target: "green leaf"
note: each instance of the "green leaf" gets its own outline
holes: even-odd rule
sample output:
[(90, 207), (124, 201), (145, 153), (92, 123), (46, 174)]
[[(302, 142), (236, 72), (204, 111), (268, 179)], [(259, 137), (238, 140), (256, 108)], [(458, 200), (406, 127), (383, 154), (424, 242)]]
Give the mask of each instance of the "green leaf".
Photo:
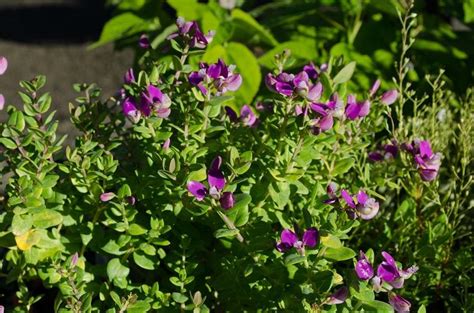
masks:
[(342, 261), (346, 260), (351, 259), (357, 254), (351, 249), (346, 247), (332, 248), (328, 247), (325, 252), (324, 255), (325, 258), (328, 259), (335, 261)]
[(269, 187), (269, 192), (270, 196), (275, 203), (278, 207), (280, 209), (281, 209), (286, 206), (286, 205), (289, 201), (290, 193), (290, 187), (287, 183), (283, 182), (278, 182), (271, 184)]
[(337, 162), (331, 174), (334, 176), (338, 176), (339, 175), (344, 174), (351, 168), (352, 168), (355, 162), (355, 159), (348, 157), (350, 158), (345, 158), (338, 161)]
[(338, 74), (334, 77), (333, 82), (335, 85), (347, 82), (352, 76), (355, 70), (356, 64), (356, 62), (354, 61), (348, 64), (338, 72)]
[(136, 236), (144, 234), (148, 231), (147, 230), (141, 226), (137, 224), (134, 223), (130, 225), (128, 229), (128, 233), (133, 236)]
[(106, 43), (111, 42), (124, 37), (139, 33), (147, 29), (149, 25), (147, 21), (132, 13), (128, 12), (116, 16), (111, 19), (107, 22), (103, 28), (101, 35), (98, 41), (89, 46), (89, 49), (93, 49), (98, 47)]
[(309, 40), (291, 41), (285, 42), (278, 45), (261, 56), (258, 60), (259, 64), (263, 66), (268, 69), (273, 69), (275, 66), (274, 62), (274, 58), (276, 54), (281, 54), (285, 49), (289, 49), (291, 52), (291, 58), (299, 59), (305, 62), (313, 60), (317, 58), (316, 47), (316, 41), (312, 39), (307, 39)]
[(134, 303), (132, 303), (128, 305), (126, 313), (138, 313), (149, 312), (149, 311), (151, 307), (149, 303), (145, 301), (137, 301)]
[(464, 22), (469, 23), (474, 22), (474, 0), (465, 0), (463, 1), (464, 17)]
[(15, 236), (19, 236), (25, 233), (31, 229), (32, 225), (32, 221), (31, 216), (27, 215), (22, 216), (18, 215), (14, 215), (12, 221), (11, 228), (12, 226), (12, 232)]
[(300, 263), (304, 262), (306, 259), (306, 257), (295, 253), (288, 255), (285, 259), (285, 264), (286, 266)]
[(274, 46), (278, 44), (278, 42), (273, 36), (269, 30), (267, 30), (260, 24), (249, 14), (239, 9), (234, 9), (231, 14), (235, 28), (234, 34), (242, 35), (239, 37), (245, 36), (248, 40), (256, 36), (260, 41), (269, 45)]
[(230, 229), (218, 229), (215, 233), (215, 238), (232, 237), (233, 237), (239, 233), (239, 230), (237, 229), (232, 230)]
[(239, 227), (244, 225), (248, 222), (249, 216), (249, 212), (248, 205), (251, 201), (251, 196), (247, 194), (237, 194), (239, 195), (234, 195), (235, 199), (235, 203), (233, 208), (232, 208), (227, 212), (227, 216), (233, 221), (236, 227)]
[(20, 111), (14, 111), (10, 116), (8, 120), (8, 125), (14, 127), (20, 131), (20, 132), (24, 130), (25, 126), (25, 121), (23, 113)]
[(380, 301), (376, 300), (370, 300), (368, 301), (363, 301), (363, 308), (364, 306), (367, 310), (371, 312), (375, 309), (376, 310), (375, 312), (381, 313), (390, 312), (394, 312), (394, 311), (391, 305), (385, 302)]
[(129, 268), (121, 264), (120, 260), (118, 258), (114, 258), (109, 261), (107, 265), (107, 275), (110, 281), (116, 278), (126, 278), (131, 270)]
[(139, 266), (145, 269), (149, 270), (153, 270), (155, 267), (155, 263), (147, 256), (138, 252), (134, 252), (133, 255), (134, 262)]
[(173, 291), (172, 296), (173, 300), (178, 303), (185, 303), (188, 299), (188, 297), (180, 293), (174, 292)]
[(32, 222), (35, 227), (44, 229), (61, 224), (63, 220), (63, 216), (58, 212), (50, 209), (42, 209), (38, 211), (35, 211), (32, 215)]
[(8, 138), (0, 138), (0, 144), (3, 144), (6, 148), (11, 149), (16, 149), (17, 147), (17, 146), (14, 141)]
[(417, 313), (426, 313), (426, 307), (423, 305), (421, 305), (418, 310)]

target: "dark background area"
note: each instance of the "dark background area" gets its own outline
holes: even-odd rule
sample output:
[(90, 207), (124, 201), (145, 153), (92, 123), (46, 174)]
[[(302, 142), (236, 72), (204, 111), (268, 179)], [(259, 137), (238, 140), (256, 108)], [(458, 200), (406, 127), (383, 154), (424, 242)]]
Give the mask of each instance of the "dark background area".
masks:
[[(29, 80), (39, 74), (47, 75), (47, 83), (43, 91), (49, 91), (54, 99), (52, 109), (57, 110), (61, 121), (59, 129), (61, 133), (70, 133), (71, 129), (68, 117), (68, 104), (78, 95), (72, 88), (72, 84), (82, 82), (89, 83), (96, 82), (103, 90), (103, 96), (107, 97), (115, 93), (121, 82), (123, 74), (131, 65), (133, 61), (133, 50), (114, 51), (112, 44), (92, 50), (87, 50), (88, 46), (99, 38), (103, 24), (107, 21), (111, 13), (105, 9), (104, 1), (98, 0), (0, 0), (0, 54), (8, 58), (9, 66), (7, 71), (0, 79), (0, 91), (5, 97), (7, 105), (21, 105), (20, 99), (17, 93), (20, 89), (18, 82), (22, 80)], [(4, 121), (7, 115), (3, 111), (0, 115), (0, 121)]]

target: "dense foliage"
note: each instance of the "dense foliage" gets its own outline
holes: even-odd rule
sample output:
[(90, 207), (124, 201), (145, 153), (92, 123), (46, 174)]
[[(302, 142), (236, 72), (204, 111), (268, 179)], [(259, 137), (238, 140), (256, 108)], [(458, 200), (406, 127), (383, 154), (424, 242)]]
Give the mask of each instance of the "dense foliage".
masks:
[[(328, 12), (314, 12), (333, 27), (308, 20), (311, 1), (273, 1), (258, 6), (250, 1), (211, 1), (206, 5), (193, 0), (164, 1), (115, 1), (122, 13), (108, 23), (98, 44), (115, 39), (138, 47), (137, 66), (125, 73), (123, 87), (112, 97), (102, 96), (99, 86), (79, 83), (73, 87), (83, 94), (70, 104), (71, 120), (80, 133), (73, 146), (66, 146), (64, 137), (58, 138), (51, 96), (41, 91), (47, 80), (42, 76), (21, 83), (23, 108), (8, 106), (8, 120), (1, 125), (2, 170), (4, 185), (0, 221), (2, 304), (7, 311), (108, 312), (186, 311), (201, 312), (279, 311), (300, 312), (402, 312), (471, 311), (474, 307), (471, 277), (474, 267), (472, 252), (472, 175), (474, 122), (474, 90), (469, 88), (470, 71), (457, 86), (437, 68), (435, 75), (421, 76), (433, 69), (429, 62), (413, 60), (411, 50), (416, 48), (421, 22), (410, 3), (402, 2), (394, 7), (373, 1), (354, 7), (351, 1), (341, 1), (343, 23), (332, 18), (331, 1), (321, 1)], [(400, 23), (392, 28), (399, 45), (363, 50), (356, 43), (364, 32), (375, 28), (383, 9), (395, 13)], [(471, 58), (447, 56), (457, 66), (470, 64)], [(0, 57), (0, 74), (7, 78), (7, 60)], [(469, 3), (463, 7), (465, 22), (472, 22)], [(362, 26), (363, 16), (370, 16), (369, 26)], [(164, 11), (150, 10), (154, 5), (167, 7)], [(181, 17), (174, 21), (172, 7)], [(451, 54), (462, 50), (449, 46)]]

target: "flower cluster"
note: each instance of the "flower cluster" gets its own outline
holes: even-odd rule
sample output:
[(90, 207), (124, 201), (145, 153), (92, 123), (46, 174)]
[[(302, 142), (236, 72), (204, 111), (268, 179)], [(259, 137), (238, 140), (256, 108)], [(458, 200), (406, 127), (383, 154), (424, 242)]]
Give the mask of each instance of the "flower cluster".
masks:
[(218, 96), (225, 94), (228, 91), (236, 91), (242, 85), (242, 78), (240, 74), (234, 73), (235, 65), (231, 65), (227, 66), (223, 60), (219, 59), (217, 63), (209, 65), (206, 63), (200, 63), (199, 67), (199, 71), (192, 72), (189, 76), (189, 81), (191, 85), (197, 86), (204, 95), (209, 99), (212, 93)]
[(433, 181), (437, 176), (440, 168), (441, 162), (441, 153), (433, 153), (430, 142), (425, 140), (416, 140), (412, 142), (414, 143), (404, 145), (403, 148), (407, 151), (411, 153), (414, 159), (415, 164), (418, 171), (422, 180), (427, 181)]
[(284, 229), (281, 234), (279, 243), (277, 241), (276, 248), (277, 250), (283, 253), (291, 249), (291, 248), (295, 248), (299, 254), (304, 255), (305, 253), (305, 247), (309, 247), (312, 248), (316, 247), (319, 241), (319, 232), (315, 227), (311, 227), (306, 230), (303, 234), (301, 240), (292, 230), (288, 229)]
[(301, 72), (296, 75), (282, 72), (277, 75), (270, 74), (269, 72), (265, 78), (265, 83), (270, 90), (283, 96), (295, 98), (301, 96), (302, 98), (312, 102), (319, 100), (322, 92), (322, 84), (319, 82), (315, 82), (319, 75), (318, 69), (311, 63), (311, 64), (305, 66)]
[(259, 120), (255, 114), (252, 110), (249, 105), (245, 105), (241, 108), (240, 113), (240, 118), (237, 114), (231, 107), (227, 106), (225, 107), (226, 113), (229, 118), (232, 122), (236, 122), (240, 121), (246, 126), (251, 127), (255, 127), (259, 124)]
[[(3, 75), (6, 71), (8, 67), (8, 62), (6, 58), (2, 56), (0, 56), (0, 76)], [(5, 100), (4, 96), (0, 93), (0, 110), (2, 110), (4, 106), (5, 102)]]
[(223, 192), (226, 184), (226, 180), (220, 168), (222, 164), (222, 159), (219, 155), (212, 161), (207, 177), (209, 188), (200, 182), (196, 181), (189, 181), (187, 184), (187, 189), (198, 201), (202, 201), (208, 195), (215, 199), (219, 200), (222, 209), (227, 210), (233, 207), (235, 202), (234, 196), (232, 192)]
[(212, 40), (215, 34), (215, 31), (209, 31), (206, 35), (202, 32), (197, 22), (193, 21), (186, 22), (183, 17), (177, 17), (176, 24), (178, 28), (177, 32), (170, 35), (166, 38), (169, 40), (179, 37), (191, 48), (204, 49)]
[(167, 118), (171, 112), (170, 108), (171, 102), (170, 98), (165, 94), (157, 87), (150, 84), (146, 87), (146, 91), (143, 91), (139, 103), (133, 97), (129, 96), (124, 99), (122, 103), (122, 108), (124, 115), (128, 118), (134, 123), (138, 122), (142, 116), (148, 117), (153, 113), (157, 116), (161, 118)]
[(371, 161), (378, 162), (391, 159), (396, 158), (400, 149), (409, 153), (413, 158), (416, 167), (422, 180), (427, 181), (432, 181), (437, 177), (441, 164), (441, 153), (433, 153), (430, 142), (426, 140), (415, 139), (412, 143), (404, 143), (399, 146), (393, 140), (391, 144), (387, 144), (375, 151), (369, 152), (368, 156)]
[[(360, 217), (364, 220), (369, 220), (375, 217), (379, 210), (379, 203), (375, 199), (368, 196), (363, 190), (359, 190), (358, 195), (351, 195), (347, 190), (343, 189), (341, 191), (341, 195), (339, 198), (336, 194), (337, 190), (337, 185), (334, 183), (330, 183), (327, 188), (327, 192), (329, 199), (323, 202), (329, 204), (336, 204), (344, 208), (349, 217), (354, 218)], [(345, 202), (344, 206), (341, 200)]]
[(337, 93), (336, 93), (331, 96), (330, 100), (325, 103), (312, 103), (310, 106), (311, 110), (316, 114), (316, 118), (311, 120), (312, 128), (312, 132), (315, 134), (326, 131), (332, 128), (334, 124), (334, 117), (343, 118), (344, 114), (344, 103), (339, 97)]
[(374, 290), (377, 293), (382, 291), (389, 292), (389, 300), (391, 304), (397, 312), (408, 312), (410, 307), (410, 303), (401, 297), (391, 292), (392, 289), (399, 289), (403, 287), (405, 279), (408, 279), (417, 272), (418, 268), (416, 265), (412, 266), (405, 270), (399, 268), (394, 258), (388, 253), (384, 251), (381, 253), (384, 260), (379, 265), (377, 268), (377, 275), (375, 275), (372, 265), (364, 253), (365, 252), (360, 251), (360, 256), (358, 261), (355, 266), (355, 271), (358, 278), (366, 281), (370, 279)]

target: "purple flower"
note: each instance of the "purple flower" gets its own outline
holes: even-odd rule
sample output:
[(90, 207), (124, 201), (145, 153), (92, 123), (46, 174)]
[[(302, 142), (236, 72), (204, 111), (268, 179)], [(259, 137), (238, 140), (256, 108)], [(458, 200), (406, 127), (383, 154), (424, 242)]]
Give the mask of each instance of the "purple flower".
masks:
[(8, 67), (8, 61), (4, 56), (0, 56), (0, 75), (3, 75), (6, 71)]
[(396, 293), (389, 293), (388, 297), (390, 305), (392, 306), (397, 313), (405, 313), (410, 312), (411, 303), (407, 300), (400, 296), (395, 294)]
[(136, 202), (136, 198), (133, 196), (130, 196), (126, 197), (126, 200), (128, 204), (133, 206), (133, 204), (134, 206)]
[[(141, 97), (142, 111), (150, 112), (152, 109), (158, 117), (162, 118), (166, 118), (170, 115), (171, 111), (170, 109), (171, 101), (169, 97), (166, 94), (162, 93), (160, 89), (152, 85), (147, 85), (147, 92), (143, 92)], [(144, 115), (148, 117), (149, 113)]]
[(4, 313), (4, 306), (2, 305), (0, 305), (0, 313)]
[(206, 187), (201, 183), (196, 181), (189, 181), (187, 184), (187, 188), (190, 193), (199, 201), (202, 201), (208, 193), (208, 191)]
[(226, 210), (232, 208), (235, 200), (233, 194), (230, 192), (222, 192), (226, 184), (226, 180), (220, 168), (222, 164), (222, 158), (218, 155), (212, 162), (210, 167), (208, 171), (207, 179), (208, 181), (209, 189), (203, 184), (199, 182), (195, 181), (189, 181), (187, 184), (187, 189), (198, 201), (202, 201), (208, 194), (212, 197), (216, 199), (220, 202), (222, 208)]
[(377, 270), (377, 274), (381, 279), (383, 281), (389, 283), (392, 287), (397, 288), (403, 288), (404, 280), (410, 278), (418, 270), (418, 266), (413, 266), (405, 270), (400, 270), (397, 265), (393, 257), (387, 252), (383, 251), (382, 254), (384, 261), (378, 266)]
[(360, 251), (360, 254), (358, 262), (356, 263), (355, 270), (357, 277), (361, 280), (368, 280), (374, 276), (374, 271), (372, 266), (363, 251)]
[(204, 95), (207, 95), (210, 88), (217, 96), (224, 94), (228, 91), (235, 91), (239, 89), (242, 83), (242, 78), (240, 74), (234, 74), (235, 65), (231, 65), (227, 66), (223, 60), (219, 59), (217, 63), (209, 65), (205, 63), (200, 63), (200, 70), (190, 74), (188, 78), (190, 84), (198, 87)]
[(324, 103), (312, 103), (310, 106), (311, 110), (316, 114), (316, 118), (312, 120), (313, 129), (313, 133), (316, 134), (326, 131), (332, 128), (334, 124), (334, 117), (340, 117), (339, 113), (341, 106), (342, 102), (338, 98), (337, 94), (334, 94), (328, 102)]
[(381, 102), (387, 105), (391, 105), (392, 104), (396, 101), (398, 97), (398, 93), (397, 90), (393, 89), (391, 90), (389, 90), (384, 93), (381, 98)]
[(347, 213), (352, 217), (358, 216), (365, 220), (369, 220), (373, 218), (378, 212), (379, 208), (379, 204), (374, 198), (370, 198), (364, 191), (360, 190), (358, 193), (355, 201), (353, 196), (348, 193), (347, 190), (341, 190), (341, 196), (347, 204)]
[(203, 34), (196, 21), (191, 21), (187, 22), (181, 17), (177, 17), (176, 24), (178, 28), (178, 32), (170, 35), (166, 38), (169, 40), (173, 39), (177, 37), (181, 37), (191, 48), (195, 47), (201, 49), (206, 47), (212, 40), (215, 34), (215, 31), (210, 31), (205, 35)]
[(332, 294), (331, 294), (325, 302), (327, 304), (333, 305), (336, 304), (341, 304), (345, 302), (348, 297), (348, 293), (349, 293), (348, 289), (345, 285), (337, 290)]
[(103, 202), (107, 202), (111, 200), (117, 196), (112, 192), (105, 192), (107, 193), (102, 193), (100, 196), (100, 200)]
[(378, 78), (374, 83), (369, 91), (369, 96), (372, 97), (373, 97), (379, 88), (381, 83), (381, 82)]
[(125, 84), (129, 84), (135, 81), (135, 78), (133, 68), (130, 68), (126, 73), (124, 76), (124, 82)]
[(122, 107), (123, 113), (128, 119), (134, 123), (136, 123), (140, 120), (141, 114), (140, 109), (139, 111), (135, 102), (132, 97), (126, 97), (122, 103)]
[(422, 140), (424, 141), (415, 141), (411, 146), (413, 147), (411, 151), (414, 156), (414, 160), (422, 180), (427, 181), (433, 181), (437, 176), (440, 168), (441, 162), (441, 153), (433, 153), (429, 141)]
[(150, 43), (149, 38), (146, 34), (142, 34), (139, 39), (139, 43), (138, 41), (139, 46), (143, 49), (148, 49), (150, 47)]
[(244, 105), (241, 109), (240, 114), (240, 119), (246, 126), (253, 127), (257, 126), (258, 122), (258, 120), (256, 116), (248, 105)]
[(370, 110), (370, 102), (371, 101), (367, 100), (361, 102), (357, 102), (355, 96), (353, 95), (349, 95), (347, 100), (347, 104), (345, 112), (346, 116), (351, 120), (355, 120), (355, 119), (364, 117), (368, 115)]
[(312, 248), (316, 247), (319, 241), (319, 233), (317, 229), (313, 227), (306, 229), (303, 236), (301, 241), (296, 234), (292, 230), (288, 229), (284, 229), (281, 234), (280, 242), (277, 242), (276, 249), (281, 252), (285, 252), (294, 247), (301, 255), (305, 255), (304, 254), (305, 247), (309, 247)]
[(235, 200), (234, 196), (232, 192), (224, 192), (219, 200), (221, 205), (222, 209), (227, 210), (233, 207), (235, 203)]
[(77, 252), (72, 256), (70, 266), (72, 267), (76, 267), (76, 266), (78, 262), (79, 256)]
[(327, 187), (326, 189), (328, 197), (328, 199), (323, 202), (326, 204), (333, 204), (338, 202), (339, 201), (337, 195), (336, 196), (337, 189), (338, 187), (336, 183), (332, 182), (330, 182)]
[(3, 95), (1, 93), (0, 96), (0, 111), (3, 110), (5, 102), (5, 99)]
[(358, 194), (357, 197), (358, 204), (357, 205), (357, 210), (359, 214), (360, 217), (365, 220), (369, 220), (373, 218), (378, 213), (379, 207), (379, 203), (373, 198), (369, 198), (367, 194), (361, 190)]
[(303, 67), (303, 71), (305, 71), (310, 79), (314, 80), (318, 78), (319, 75), (317, 69), (313, 63), (311, 61), (310, 63), (306, 65)]
[(168, 139), (166, 139), (162, 146), (162, 149), (166, 151), (167, 150), (169, 149), (171, 141), (169, 137)]

